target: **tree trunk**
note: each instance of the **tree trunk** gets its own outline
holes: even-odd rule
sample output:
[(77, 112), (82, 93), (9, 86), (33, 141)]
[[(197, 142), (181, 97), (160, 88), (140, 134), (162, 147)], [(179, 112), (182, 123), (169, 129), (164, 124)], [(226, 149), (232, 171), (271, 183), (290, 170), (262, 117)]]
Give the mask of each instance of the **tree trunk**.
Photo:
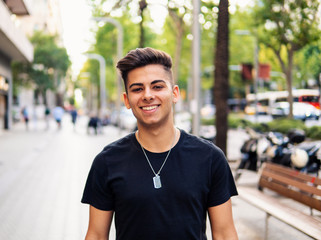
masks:
[(140, 35), (139, 48), (143, 48), (145, 45), (144, 27), (143, 24), (144, 26), (144, 11), (147, 6), (147, 4), (146, 0), (142, 0), (139, 2), (140, 14), (141, 18), (140, 27)]
[(227, 104), (229, 89), (229, 73), (228, 69), (229, 57), (229, 14), (228, 10), (229, 0), (220, 0), (219, 7), (218, 20), (217, 41), (215, 59), (214, 61), (215, 65), (214, 78), (214, 97), (216, 105), (216, 144), (226, 155), (227, 149), (227, 142), (228, 120), (228, 104)]

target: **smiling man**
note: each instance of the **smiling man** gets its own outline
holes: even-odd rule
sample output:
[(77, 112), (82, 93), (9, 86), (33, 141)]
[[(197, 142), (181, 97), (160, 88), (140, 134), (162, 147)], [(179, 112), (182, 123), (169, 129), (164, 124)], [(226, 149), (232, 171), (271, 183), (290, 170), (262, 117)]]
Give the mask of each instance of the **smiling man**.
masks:
[(151, 48), (131, 50), (117, 65), (125, 84), (124, 102), (126, 107), (131, 109), (137, 120), (138, 131), (108, 145), (96, 156), (89, 173), (83, 196), (82, 202), (90, 204), (90, 216), (86, 240), (109, 239), (109, 232), (113, 215), (115, 214), (116, 240), (201, 240), (206, 239), (206, 215), (209, 214), (213, 239), (237, 239), (237, 234), (233, 222), (231, 202), (231, 197), (238, 194), (228, 163), (222, 151), (210, 142), (191, 135), (175, 127), (173, 105), (179, 100), (179, 87), (173, 83), (171, 58), (167, 53)]

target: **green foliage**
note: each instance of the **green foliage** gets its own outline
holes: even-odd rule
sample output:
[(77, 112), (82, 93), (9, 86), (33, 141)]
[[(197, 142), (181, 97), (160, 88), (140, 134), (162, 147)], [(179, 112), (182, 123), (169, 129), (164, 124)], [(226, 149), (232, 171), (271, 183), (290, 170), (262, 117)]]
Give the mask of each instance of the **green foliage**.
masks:
[(306, 130), (306, 127), (304, 123), (300, 120), (295, 120), (284, 118), (280, 119), (277, 119), (272, 121), (267, 124), (269, 129), (272, 131), (275, 131), (287, 134), (289, 130), (294, 129), (299, 129)]
[(259, 36), (261, 41), (275, 49), (279, 49), (282, 45), (297, 51), (309, 43), (318, 39), (318, 28), (319, 20), (317, 16), (319, 4), (319, 1), (313, 0), (299, 0), (295, 1), (289, 0), (260, 0), (260, 2), (257, 6), (255, 14), (255, 18), (257, 21), (257, 26), (260, 26), (260, 32)]
[(32, 64), (16, 62), (12, 64), (13, 77), (14, 87), (14, 95), (18, 95), (18, 88), (21, 86), (26, 87), (30, 86), (34, 84), (36, 86), (36, 90), (44, 95), (46, 90), (49, 89), (54, 90), (56, 86), (54, 76), (59, 78), (66, 75), (66, 73), (70, 65), (70, 61), (65, 48), (60, 47), (56, 44), (57, 36), (48, 35), (42, 32), (37, 31), (30, 39), (34, 47), (34, 60)]
[(251, 122), (238, 117), (237, 115), (229, 114), (228, 119), (228, 124), (229, 128), (236, 128), (240, 127), (244, 126), (243, 127), (251, 124)]
[(34, 46), (34, 64), (42, 64), (46, 70), (51, 68), (59, 72), (64, 75), (70, 65), (70, 61), (65, 48), (59, 47), (57, 44), (57, 36), (48, 35), (42, 32), (38, 31), (33, 34), (30, 40)]
[[(243, 128), (246, 126), (256, 127), (255, 126), (255, 125), (249, 121), (248, 120), (244, 120), (244, 118), (237, 116), (239, 115), (233, 114), (229, 114), (228, 119), (228, 124), (229, 128), (239, 128), (239, 127)], [(210, 118), (208, 119), (201, 119), (201, 124), (205, 126), (208, 125), (215, 125), (216, 123), (216, 122), (215, 118)]]
[[(254, 123), (250, 121), (244, 119), (244, 117), (236, 114), (229, 114), (228, 121), (228, 126), (233, 129), (240, 128), (244, 128), (249, 127), (254, 129), (257, 131), (261, 132), (274, 131), (286, 134), (293, 129), (299, 129), (305, 132), (307, 138), (321, 140), (321, 126), (306, 127), (304, 123), (300, 120), (280, 119), (273, 120), (267, 123)], [(202, 119), (201, 124), (205, 126), (208, 125), (215, 125), (215, 118), (209, 119)]]
[(32, 85), (31, 81), (30, 81), (29, 77), (26, 73), (30, 71), (30, 66), (29, 64), (25, 64), (21, 62), (12, 62), (11, 66), (13, 77), (13, 96), (18, 96), (20, 87), (30, 88)]
[(321, 40), (318, 40), (320, 41), (311, 44), (303, 48), (296, 56), (297, 70), (300, 74), (298, 76), (300, 83), (304, 80), (313, 79), (317, 81), (318, 83), (319, 79), (319, 75), (321, 71), (321, 64), (320, 66), (321, 58)]
[(321, 138), (321, 126), (313, 126), (311, 127), (306, 129), (306, 136), (313, 139), (317, 139), (320, 140)]

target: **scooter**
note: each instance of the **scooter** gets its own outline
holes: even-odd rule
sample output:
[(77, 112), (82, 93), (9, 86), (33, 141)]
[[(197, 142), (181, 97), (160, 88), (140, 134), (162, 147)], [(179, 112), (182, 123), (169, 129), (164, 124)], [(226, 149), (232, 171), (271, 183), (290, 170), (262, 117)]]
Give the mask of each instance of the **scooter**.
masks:
[(249, 138), (243, 144), (240, 150), (241, 152), (241, 160), (238, 167), (237, 167), (234, 178), (236, 182), (240, 177), (242, 173), (243, 169), (245, 169), (253, 171), (257, 171), (258, 167), (258, 145), (260, 141), (261, 138), (262, 140), (262, 134), (249, 127), (244, 128), (249, 136)]
[(278, 137), (276, 142), (275, 133), (271, 131), (267, 136), (268, 141), (270, 142), (270, 146), (265, 150), (261, 157), (261, 161), (270, 161), (278, 164), (296, 169), (299, 171), (308, 173), (318, 175), (320, 169), (321, 149), (321, 142), (305, 142), (305, 135), (304, 131), (300, 130), (290, 130), (286, 137)]
[(239, 179), (244, 168), (251, 171), (257, 171), (263, 163), (267, 161), (296, 169), (300, 171), (318, 175), (320, 169), (321, 149), (321, 142), (308, 144), (304, 142), (305, 138), (304, 132), (299, 130), (292, 130), (285, 136), (278, 132), (273, 132), (261, 133), (252, 129), (247, 126), (246, 131), (250, 137), (249, 139), (245, 141), (241, 148), (241, 161), (235, 172), (235, 182)]

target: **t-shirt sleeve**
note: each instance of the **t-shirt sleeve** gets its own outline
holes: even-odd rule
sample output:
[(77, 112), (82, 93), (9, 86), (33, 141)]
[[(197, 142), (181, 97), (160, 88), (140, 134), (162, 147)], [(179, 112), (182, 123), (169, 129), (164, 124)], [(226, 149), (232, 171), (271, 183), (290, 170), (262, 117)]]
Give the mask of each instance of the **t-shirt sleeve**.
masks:
[(238, 194), (233, 176), (230, 167), (224, 154), (221, 150), (216, 147), (216, 151), (212, 154), (212, 163), (211, 172), (210, 191), (208, 197), (208, 207), (216, 206), (224, 203), (229, 200), (233, 196), (238, 195)]
[(86, 203), (91, 205), (98, 209), (108, 211), (114, 209), (114, 203), (112, 191), (108, 185), (108, 172), (107, 163), (105, 158), (101, 152), (94, 160), (89, 173), (88, 176), (81, 201), (82, 203)]

